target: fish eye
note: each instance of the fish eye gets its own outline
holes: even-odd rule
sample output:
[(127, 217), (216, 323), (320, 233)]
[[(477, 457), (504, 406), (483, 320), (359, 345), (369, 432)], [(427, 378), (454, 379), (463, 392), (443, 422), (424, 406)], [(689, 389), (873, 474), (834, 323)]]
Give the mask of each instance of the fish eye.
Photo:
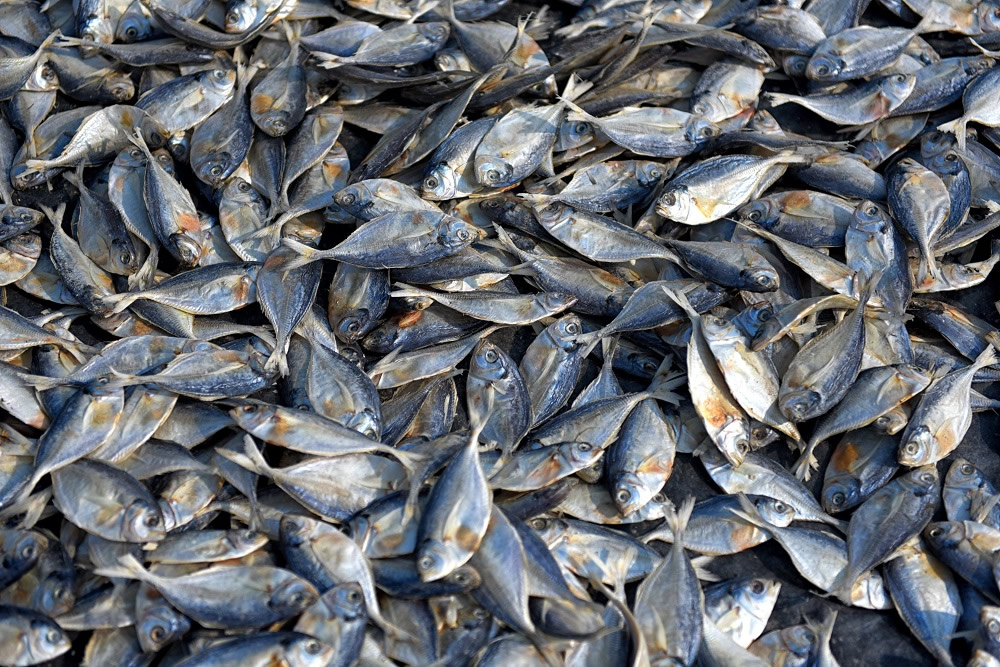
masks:
[(152, 628), (149, 633), (150, 638), (155, 641), (158, 642), (162, 641), (166, 636), (166, 630), (161, 626), (157, 625)]
[(807, 630), (803, 632), (803, 636), (806, 640), (807, 641), (811, 643), (815, 641), (815, 636), (811, 631)]
[(224, 70), (218, 69), (213, 71), (213, 76), (218, 79), (222, 79), (226, 78), (227, 74), (228, 73)]
[(130, 150), (129, 151), (129, 155), (134, 158), (138, 158), (142, 156), (142, 151), (138, 148), (134, 148)]
[(133, 26), (129, 26), (131, 27), (126, 28), (124, 32), (125, 36), (130, 39), (135, 39), (138, 35), (138, 30)]
[(845, 502), (846, 498), (844, 494), (840, 492), (834, 493), (831, 499), (834, 505), (839, 506)]
[(122, 264), (127, 264), (131, 263), (132, 259), (131, 255), (125, 252), (122, 252), (119, 257), (119, 259)]
[(51, 67), (45, 66), (42, 70), (42, 77), (47, 80), (50, 81), (56, 78), (56, 73)]
[(749, 450), (749, 444), (746, 440), (742, 440), (737, 441), (736, 446), (735, 444), (737, 453), (741, 455), (745, 455)]
[(673, 193), (669, 193), (664, 196), (664, 201), (667, 206), (671, 206), (675, 205), (677, 200), (676, 196)]
[(788, 508), (786, 504), (780, 501), (774, 501), (773, 507), (775, 511), (783, 513), (783, 512), (787, 511)]
[(1000, 633), (1000, 622), (994, 619), (989, 621), (987, 628), (990, 634), (995, 634)]
[(304, 592), (300, 591), (296, 591), (290, 596), (289, 601), (294, 605), (299, 605), (303, 604), (306, 600), (306, 596)]
[(754, 580), (751, 585), (751, 589), (753, 593), (758, 595), (764, 592), (765, 586), (762, 582), (758, 580)]
[(471, 237), (471, 233), (466, 229), (463, 228), (458, 230), (456, 234), (457, 238), (461, 241), (468, 241)]
[(755, 427), (752, 432), (752, 437), (757, 440), (762, 440), (767, 437), (768, 433), (767, 429), (764, 427)]
[(492, 182), (496, 182), (500, 180), (501, 176), (499, 172), (495, 169), (490, 169), (486, 175), (488, 181)]
[(975, 470), (974, 466), (968, 463), (964, 463), (960, 468), (961, 472), (966, 475), (972, 475)]
[(159, 516), (155, 514), (150, 514), (145, 517), (144, 522), (146, 526), (150, 528), (154, 528), (160, 525), (161, 521)]
[(770, 278), (766, 275), (759, 275), (755, 280), (756, 283), (760, 285), (766, 285), (770, 284)]
[(830, 70), (828, 66), (824, 65), (819, 65), (816, 70), (819, 75), (824, 76), (828, 74)]
[(870, 205), (872, 206), (867, 207), (866, 211), (865, 211), (867, 215), (872, 216), (876, 216), (878, 213), (878, 208), (874, 205)]
[(918, 451), (918, 445), (913, 442), (908, 442), (904, 447), (904, 452), (908, 454), (916, 454)]
[(356, 200), (356, 196), (350, 193), (342, 195), (342, 205), (350, 206), (350, 205), (354, 204)]
[(210, 175), (214, 177), (218, 177), (222, 174), (222, 170), (221, 166), (215, 164), (209, 171)]
[(243, 412), (248, 414), (252, 414), (258, 410), (258, 406), (254, 405), (246, 405), (241, 408)]
[(454, 582), (460, 585), (464, 585), (468, 582), (468, 578), (466, 574), (462, 572), (456, 572), (453, 577)]
[(430, 556), (425, 556), (420, 558), (417, 564), (419, 569), (424, 570), (428, 570), (434, 565), (434, 561)]
[(896, 74), (894, 77), (894, 81), (898, 83), (902, 83), (906, 81), (906, 76), (902, 74)]
[(546, 528), (547, 523), (546, 519), (536, 518), (531, 520), (530, 524), (533, 529), (538, 530), (542, 530)]
[(488, 199), (483, 201), (478, 205), (482, 208), (483, 207), (490, 209), (496, 208), (500, 206), (500, 201), (496, 199)]
[(662, 173), (658, 168), (653, 168), (649, 170), (649, 177), (654, 179), (658, 179), (662, 174)]
[(588, 452), (595, 447), (588, 442), (582, 442), (577, 444), (576, 448), (583, 452)]
[(700, 133), (702, 137), (708, 138), (714, 135), (714, 129), (710, 126), (706, 126), (700, 129)]
[(945, 161), (949, 162), (953, 162), (957, 161), (958, 157), (955, 153), (949, 153), (944, 157)]
[(480, 620), (484, 620), (489, 618), (489, 614), (486, 610), (481, 608), (477, 608), (473, 613), (474, 617)]
[(21, 551), (21, 557), (27, 559), (33, 558), (36, 553), (35, 544), (27, 544)]
[(485, 360), (490, 363), (495, 363), (499, 358), (498, 353), (493, 349), (488, 349), (484, 356)]
[(652, 497), (652, 501), (658, 503), (664, 503), (668, 501), (667, 497), (662, 493), (658, 493)]
[(353, 603), (357, 603), (361, 601), (362, 597), (360, 593), (356, 590), (350, 590), (347, 594), (347, 600)]
[(32, 220), (32, 216), (29, 212), (24, 212), (19, 216), (21, 221), (24, 222), (29, 222)]
[(616, 494), (616, 499), (620, 502), (626, 502), (630, 499), (630, 495), (629, 491), (625, 489), (620, 489)]
[(424, 180), (424, 184), (427, 189), (433, 189), (438, 186), (438, 182), (436, 178), (430, 177)]
[(304, 648), (307, 653), (311, 655), (315, 655), (319, 654), (322, 650), (322, 646), (319, 641), (314, 640), (310, 640), (305, 643)]
[(54, 644), (59, 642), (61, 638), (61, 634), (58, 630), (50, 629), (46, 634), (46, 638), (50, 643)]
[(359, 322), (355, 321), (351, 321), (347, 326), (347, 330), (351, 333), (355, 333), (359, 331), (361, 327)]
[(944, 530), (940, 527), (935, 527), (928, 532), (929, 536), (936, 538), (941, 536), (944, 534)]
[(757, 222), (761, 219), (762, 215), (759, 211), (754, 210), (747, 216), (749, 220), (753, 222)]
[(565, 327), (566, 331), (571, 334), (575, 334), (579, 332), (579, 326), (574, 322), (570, 322)]
[(573, 130), (576, 134), (585, 134), (588, 130), (588, 123), (580, 122), (574, 125)]
[(931, 473), (927, 472), (920, 475), (920, 480), (925, 483), (933, 483), (935, 478)]

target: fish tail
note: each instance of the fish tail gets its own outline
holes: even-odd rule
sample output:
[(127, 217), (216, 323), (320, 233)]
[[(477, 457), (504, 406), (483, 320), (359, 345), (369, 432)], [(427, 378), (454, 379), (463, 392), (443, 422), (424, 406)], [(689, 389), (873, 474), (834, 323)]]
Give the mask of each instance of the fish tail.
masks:
[(820, 639), (820, 643), (829, 642), (839, 611), (824, 607), (819, 618), (811, 618), (807, 616), (805, 619), (806, 624), (814, 633)]
[(964, 115), (952, 121), (937, 126), (938, 131), (952, 133), (955, 137), (959, 149), (962, 153), (966, 150), (966, 126), (968, 121)]
[(683, 536), (692, 513), (695, 504), (695, 500), (694, 496), (688, 496), (681, 504), (679, 508), (668, 510), (665, 519), (667, 525), (674, 536), (674, 544), (679, 545), (683, 544)]
[(289, 371), (286, 356), (286, 350), (284, 346), (276, 344), (264, 365), (264, 370), (271, 371), (276, 368), (280, 377), (286, 377)]
[(579, 113), (585, 114), (591, 119), (595, 118), (573, 103), (576, 100), (593, 87), (593, 83), (589, 81), (584, 81), (574, 74), (568, 78), (562, 94), (559, 98), (562, 102)]
[(601, 331), (593, 331), (595, 332), (585, 333), (576, 337), (576, 342), (581, 345), (580, 352), (580, 356), (583, 358), (587, 358), (597, 345), (603, 340)]
[(51, 161), (40, 159), (29, 159), (25, 161), (26, 172), (31, 173), (45, 171)]
[(701, 581), (716, 582), (721, 580), (720, 576), (708, 570), (706, 567), (716, 559), (712, 556), (698, 556), (691, 559), (690, 562), (697, 578)]
[(518, 196), (523, 199), (532, 206), (536, 208), (546, 205), (551, 201), (554, 195), (544, 194), (519, 193)]
[(774, 527), (760, 513), (747, 496), (743, 493), (737, 493), (737, 500), (740, 506), (741, 510), (730, 510), (732, 514), (746, 521), (759, 528), (769, 530)]
[(780, 106), (789, 103), (793, 103), (797, 101), (797, 96), (784, 93), (766, 93), (765, 96), (766, 101), (773, 107)]
[(801, 480), (808, 481), (811, 475), (811, 471), (818, 468), (818, 461), (814, 454), (815, 448), (823, 440), (814, 437), (809, 442), (801, 456), (796, 463), (794, 469), (795, 476)]
[(698, 313), (692, 305), (684, 293), (680, 290), (670, 288), (666, 286), (662, 286), (661, 288), (666, 293), (668, 297), (684, 310), (691, 320), (696, 320), (700, 317)]
[(281, 240), (282, 244), (298, 253), (299, 257), (289, 260), (286, 265), (286, 270), (289, 271), (296, 269), (323, 258), (322, 252), (312, 247), (298, 241), (290, 237), (285, 237)]
[(73, 384), (73, 379), (66, 377), (58, 378), (24, 373), (16, 375), (18, 378), (35, 388), (38, 391), (43, 391), (55, 388), (71, 385)]
[(679, 372), (661, 376), (645, 391), (649, 398), (653, 398), (657, 400), (670, 403), (676, 406), (680, 404), (681, 397), (671, 390), (685, 385), (687, 381), (686, 374)]
[(95, 574), (111, 578), (137, 579), (154, 585), (159, 578), (155, 575), (147, 571), (139, 561), (131, 554), (125, 554), (119, 561), (117, 565), (107, 566), (95, 569)]
[(107, 296), (102, 299), (105, 305), (111, 306), (114, 313), (120, 313), (125, 310), (137, 300), (144, 297), (141, 292), (127, 292)]
[(972, 367), (976, 370), (998, 363), (997, 344), (1000, 343), (995, 335), (988, 337), (991, 344), (982, 351), (973, 362)]
[(263, 456), (252, 437), (249, 435), (244, 435), (244, 451), (255, 469), (260, 472), (269, 473), (272, 469)]
[(390, 293), (390, 297), (416, 297), (427, 296), (429, 292), (400, 282), (394, 283), (395, 290)]

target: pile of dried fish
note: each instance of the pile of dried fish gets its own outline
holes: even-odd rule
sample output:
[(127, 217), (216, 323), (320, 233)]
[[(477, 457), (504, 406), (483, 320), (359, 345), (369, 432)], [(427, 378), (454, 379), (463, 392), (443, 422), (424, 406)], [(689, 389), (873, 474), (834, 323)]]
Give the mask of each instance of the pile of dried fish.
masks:
[[(1000, 256), (1000, 52), (1000, 4), (986, 0), (818, 0), (759, 6), (757, 0), (560, 0), (547, 7), (486, 0), (0, 0), (0, 408), (0, 664), (209, 666), (416, 665), (822, 665), (863, 664), (875, 634), (838, 632), (858, 609), (904, 636), (912, 661), (1000, 666), (1000, 508), (994, 460), (966, 460), (973, 413), (1000, 407), (988, 384), (1000, 379), (1000, 329), (972, 313)], [(780, 562), (788, 576), (761, 569), (720, 577), (748, 549)], [(795, 590), (807, 591), (813, 613), (785, 614)], [(699, 475), (718, 488), (695, 503)]]

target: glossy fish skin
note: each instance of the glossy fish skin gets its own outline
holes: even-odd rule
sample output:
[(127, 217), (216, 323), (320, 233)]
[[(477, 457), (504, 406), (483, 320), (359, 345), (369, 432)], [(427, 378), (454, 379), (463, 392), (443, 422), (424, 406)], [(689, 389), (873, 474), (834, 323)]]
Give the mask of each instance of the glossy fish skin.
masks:
[(531, 406), (529, 394), (519, 370), (512, 358), (495, 344), (483, 338), (472, 351), (466, 387), (466, 399), (470, 422), (482, 425), (478, 441), (489, 448), (499, 448), (505, 457), (516, 447), (531, 425)]
[(5, 588), (16, 581), (34, 567), (46, 545), (44, 537), (36, 533), (22, 530), (5, 529), (0, 532), (0, 551), (3, 555), (2, 569), (0, 569), (0, 584)]
[(623, 425), (618, 439), (610, 447), (605, 460), (608, 484), (620, 511), (626, 516), (639, 509), (653, 499), (669, 478), (673, 469), (676, 446), (675, 426), (666, 418), (653, 399), (647, 399), (636, 406)]
[(329, 661), (321, 664), (343, 666), (351, 664), (360, 657), (368, 618), (361, 589), (358, 584), (351, 582), (335, 586), (320, 596), (319, 600), (300, 617), (295, 626), (295, 631), (317, 638), (329, 645), (332, 654)]
[(288, 55), (283, 62), (269, 72), (250, 91), (250, 115), (255, 125), (270, 137), (281, 137), (285, 135), (300, 123), (306, 112), (306, 71), (298, 62), (298, 40), (297, 35), (290, 40)]
[(272, 252), (257, 273), (255, 284), (258, 298), (262, 309), (275, 331), (276, 346), (265, 365), (265, 369), (277, 368), (280, 375), (286, 375), (289, 369), (284, 358), (292, 331), (298, 324), (314, 300), (318, 289), (322, 270), (321, 265), (313, 264), (291, 269), (291, 264), (296, 256), (292, 250), (282, 247)]
[(330, 664), (335, 655), (334, 648), (308, 635), (297, 632), (260, 632), (238, 639), (226, 641), (212, 645), (177, 664), (187, 667), (212, 667), (225, 664), (256, 665), (269, 662), (301, 665), (305, 667), (319, 667)]
[(236, 70), (213, 69), (195, 74), (179, 77), (154, 89), (139, 100), (136, 107), (145, 111), (162, 126), (164, 130), (171, 134), (194, 127), (206, 119), (222, 106), (232, 96), (236, 81)]
[(962, 609), (962, 604), (954, 577), (946, 567), (930, 553), (920, 538), (916, 537), (899, 549), (897, 556), (886, 563), (884, 573), (896, 610), (912, 632), (930, 653), (943, 664), (951, 664), (952, 660), (949, 648), (951, 636), (957, 628)]
[(960, 457), (954, 460), (947, 473), (942, 488), (942, 499), (949, 521), (963, 521), (972, 519), (972, 505), (977, 495), (985, 495), (990, 498), (997, 493), (993, 484), (972, 463)]
[(191, 139), (190, 164), (196, 176), (209, 185), (218, 188), (233, 174), (249, 153), (254, 128), (250, 115), (246, 89), (250, 82), (249, 73), (237, 70), (238, 85), (230, 98), (202, 123), (196, 125)]
[(915, 75), (901, 74), (892, 74), (851, 88), (846, 93), (800, 96), (781, 93), (770, 93), (765, 96), (775, 106), (792, 103), (802, 106), (830, 122), (843, 125), (865, 124), (885, 118), (905, 101), (915, 86), (916, 80)]
[(851, 509), (862, 503), (889, 480), (898, 469), (896, 458), (897, 443), (895, 439), (879, 432), (876, 428), (870, 426), (844, 436), (835, 448), (825, 472), (821, 501), (824, 509), (832, 514)]
[(478, 438), (470, 438), (468, 442), (449, 463), (435, 484), (420, 520), (416, 554), (418, 570), (423, 581), (434, 581), (445, 577), (469, 561), (486, 532), (492, 507), (490, 490), (478, 458), (477, 447)]
[(890, 210), (901, 226), (918, 245), (927, 271), (934, 277), (938, 276), (938, 270), (931, 247), (933, 241), (948, 218), (950, 207), (950, 198), (947, 188), (938, 176), (912, 159), (907, 158), (898, 163), (897, 168), (893, 171), (888, 184)]
[(873, 202), (865, 200), (856, 205), (845, 238), (845, 254), (847, 266), (866, 275), (877, 275), (880, 270), (882, 275), (875, 287), (875, 294), (891, 313), (903, 313), (912, 294), (913, 284), (908, 265), (903, 240), (885, 211)]
[(3, 604), (0, 608), (0, 637), (4, 638), (2, 651), (0, 658), (4, 663), (12, 665), (29, 665), (56, 658), (70, 650), (71, 642), (57, 623), (48, 617), (32, 610)]
[(870, 497), (853, 513), (847, 533), (849, 563), (841, 578), (839, 585), (841, 591), (848, 590), (864, 572), (875, 566), (908, 540), (920, 533), (929, 521), (940, 500), (940, 481), (936, 471), (931, 465), (917, 469), (891, 482)]
[(950, 568), (952, 572), (971, 584), (979, 593), (995, 603), (1000, 595), (995, 578), (993, 574), (996, 558), (998, 532), (994, 529), (972, 521), (949, 521), (930, 523), (923, 532), (923, 537), (936, 556)]
[(761, 226), (771, 232), (791, 241), (812, 247), (834, 247), (842, 245), (851, 219), (853, 210), (848, 202), (838, 197), (815, 191), (803, 190), (795, 190), (786, 192), (771, 194), (753, 201), (738, 209), (737, 214), (740, 218)]
[(827, 413), (833, 405), (847, 394), (860, 369), (865, 341), (864, 310), (872, 292), (868, 286), (857, 307), (843, 320), (812, 339), (799, 350), (782, 380), (779, 403), (782, 413), (793, 421), (800, 422)]
[(548, 292), (524, 295), (496, 291), (480, 290), (469, 292), (441, 293), (408, 286), (397, 282), (396, 290), (390, 293), (390, 297), (407, 297), (428, 298), (470, 317), (499, 324), (514, 325), (524, 325), (559, 314), (573, 305), (576, 301), (575, 297), (563, 294)]
[[(262, 265), (255, 262), (232, 262), (201, 267), (183, 272), (147, 289), (115, 295), (105, 299), (115, 312), (121, 312), (138, 300), (146, 299), (197, 315), (206, 315), (227, 313), (257, 301), (256, 281)], [(199, 293), (191, 293), (196, 285)]]
[(551, 324), (534, 339), (522, 357), (519, 368), (527, 390), (531, 407), (532, 426), (544, 422), (566, 404), (581, 374), (583, 358), (579, 353), (579, 345), (575, 338), (583, 331), (579, 317), (572, 313), (563, 316)]
[(732, 637), (735, 642), (741, 646), (748, 646), (763, 633), (765, 626), (777, 600), (781, 587), (780, 583), (772, 579), (756, 578), (742, 578), (719, 583), (706, 588), (705, 593), (705, 614), (715, 622), (719, 629)]

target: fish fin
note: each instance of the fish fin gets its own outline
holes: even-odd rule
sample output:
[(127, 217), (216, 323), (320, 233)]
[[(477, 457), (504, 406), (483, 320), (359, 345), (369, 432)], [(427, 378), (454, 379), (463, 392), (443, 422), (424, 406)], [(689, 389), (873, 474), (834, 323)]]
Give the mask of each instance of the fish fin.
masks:
[[(981, 45), (973, 38), (969, 37), (968, 39), (983, 55), (994, 58), (1000, 57), (1000, 51), (992, 51), (987, 49)], [(926, 21), (928, 17), (927, 17), (914, 29), (916, 30), (920, 28), (922, 24)], [(934, 27), (929, 30), (925, 32), (930, 32), (934, 31)]]
[(398, 282), (394, 284), (395, 290), (390, 293), (390, 297), (418, 297), (427, 296), (434, 293), (418, 288), (399, 282)]
[(576, 342), (581, 345), (580, 351), (579, 353), (582, 358), (587, 358), (597, 345), (602, 342), (603, 338), (600, 330), (597, 331), (581, 334), (576, 337)]
[(144, 295), (140, 292), (127, 292), (106, 296), (101, 299), (105, 305), (111, 306), (114, 313), (120, 313), (125, 310), (137, 300), (143, 298)]
[(818, 468), (819, 463), (814, 453), (815, 449), (823, 440), (812, 438), (809, 442), (805, 450), (794, 466), (794, 473), (797, 478), (803, 481), (809, 481), (811, 475), (811, 471)]
[[(563, 103), (569, 105), (593, 87), (593, 83), (589, 81), (584, 81), (574, 74), (568, 78), (562, 94), (559, 98)], [(579, 106), (575, 108), (579, 111)]]
[(264, 365), (264, 369), (270, 371), (276, 368), (280, 377), (288, 376), (289, 370), (286, 357), (286, 350), (283, 346), (275, 345)]
[(781, 106), (788, 103), (795, 102), (798, 96), (782, 93), (766, 93), (764, 96), (766, 101), (773, 107)]
[(661, 401), (670, 403), (675, 406), (680, 404), (682, 397), (672, 391), (672, 389), (686, 385), (687, 379), (685, 374), (679, 371), (675, 373), (662, 376), (655, 384), (650, 386), (646, 391), (649, 397)]
[(674, 289), (664, 286), (661, 287), (668, 297), (684, 310), (688, 317), (693, 321), (697, 320), (700, 316), (688, 299), (682, 290)]
[(534, 208), (538, 208), (546, 205), (557, 195), (543, 194), (535, 194), (524, 192), (526, 193), (519, 193), (517, 196), (523, 199)]
[(731, 509), (730, 512), (734, 515), (746, 521), (759, 528), (766, 530), (771, 530), (774, 526), (763, 517), (747, 496), (743, 493), (737, 493), (737, 500), (740, 506), (740, 510)]
[(721, 580), (720, 576), (706, 569), (709, 564), (716, 559), (711, 556), (698, 556), (691, 559), (690, 562), (696, 576), (700, 581), (717, 582)]

